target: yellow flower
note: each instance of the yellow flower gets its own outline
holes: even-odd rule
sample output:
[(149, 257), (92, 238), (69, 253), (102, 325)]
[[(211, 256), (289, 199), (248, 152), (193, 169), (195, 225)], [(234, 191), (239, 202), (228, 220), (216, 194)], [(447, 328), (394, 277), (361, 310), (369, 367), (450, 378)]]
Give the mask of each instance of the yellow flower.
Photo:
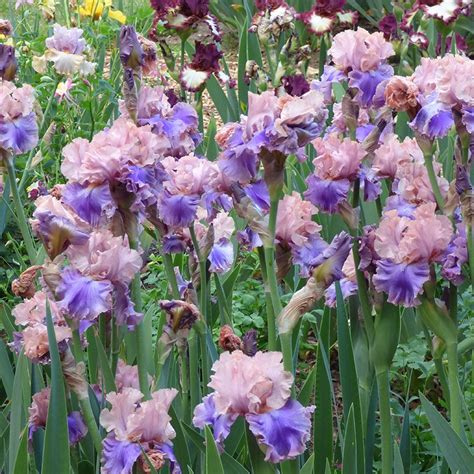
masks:
[(105, 8), (108, 8), (108, 17), (109, 17), (123, 24), (126, 22), (126, 16), (119, 10), (112, 9), (112, 0), (85, 0), (83, 6), (79, 7), (79, 11), (80, 15), (84, 16), (88, 16), (97, 21), (103, 14)]

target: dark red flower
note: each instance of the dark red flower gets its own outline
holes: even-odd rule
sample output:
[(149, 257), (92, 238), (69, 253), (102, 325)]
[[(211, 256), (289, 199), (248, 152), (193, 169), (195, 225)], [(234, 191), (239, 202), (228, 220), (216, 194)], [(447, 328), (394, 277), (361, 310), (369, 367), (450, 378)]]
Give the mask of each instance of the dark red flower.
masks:
[(208, 44), (206, 45), (196, 41), (195, 52), (192, 61), (190, 65), (193, 69), (200, 71), (204, 71), (217, 73), (220, 70), (219, 61), (222, 58), (223, 54), (217, 47), (215, 44)]
[(293, 74), (295, 75), (290, 75), (282, 77), (282, 84), (286, 92), (292, 96), (301, 96), (310, 90), (310, 86), (303, 74)]

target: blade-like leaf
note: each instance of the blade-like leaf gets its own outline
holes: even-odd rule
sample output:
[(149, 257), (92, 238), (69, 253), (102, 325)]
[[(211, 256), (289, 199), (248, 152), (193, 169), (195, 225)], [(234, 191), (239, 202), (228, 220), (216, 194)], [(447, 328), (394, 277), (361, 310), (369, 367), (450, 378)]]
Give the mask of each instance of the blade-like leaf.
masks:
[(14, 380), (14, 376), (11, 363), (4, 343), (2, 339), (0, 339), (0, 377), (2, 381), (4, 388), (8, 398), (12, 399), (13, 386)]
[(441, 452), (445, 458), (452, 472), (457, 473), (471, 473), (474, 465), (474, 456), (470, 451), (468, 447), (457, 434), (443, 417), (426, 397), (420, 393), (420, 397), (423, 408), (428, 418), (430, 424), (433, 430), (434, 436), (440, 448)]
[(343, 465), (342, 474), (357, 474), (358, 470), (357, 469), (357, 440), (355, 423), (354, 410), (351, 404), (347, 418), (345, 426), (345, 430), (343, 452)]
[(68, 473), (70, 469), (70, 458), (67, 415), (65, 387), (60, 358), (49, 304), (46, 305), (46, 313), (49, 350), (51, 361), (51, 390), (45, 434), (42, 469), (43, 473), (55, 472)]
[(205, 460), (205, 474), (224, 474), (224, 471), (219, 453), (212, 433), (209, 427), (207, 425), (205, 428), (206, 449)]
[(337, 304), (336, 308), (337, 316), (337, 326), (339, 357), (339, 363), (344, 409), (344, 417), (347, 424), (349, 413), (349, 407), (353, 406), (356, 437), (356, 445), (358, 450), (358, 454), (355, 458), (357, 462), (357, 472), (364, 472), (364, 466), (365, 462), (364, 455), (363, 430), (360, 399), (359, 391), (358, 378), (355, 364), (353, 346), (340, 285), (336, 280), (336, 296)]
[(28, 473), (29, 460), (28, 449), (28, 428), (25, 429), (21, 438), (14, 469), (13, 474), (23, 474)]

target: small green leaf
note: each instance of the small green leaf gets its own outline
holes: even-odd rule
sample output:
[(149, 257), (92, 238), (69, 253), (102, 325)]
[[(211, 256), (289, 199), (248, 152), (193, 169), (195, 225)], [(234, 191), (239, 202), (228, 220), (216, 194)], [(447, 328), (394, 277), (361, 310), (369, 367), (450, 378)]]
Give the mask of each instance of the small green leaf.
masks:
[(440, 448), (441, 452), (445, 458), (450, 468), (453, 473), (467, 474), (471, 472), (474, 465), (474, 456), (470, 451), (468, 447), (457, 434), (443, 417), (426, 397), (420, 393), (420, 397), (423, 408), (428, 418), (430, 424), (433, 430), (434, 436)]
[(206, 449), (205, 460), (205, 474), (224, 474), (224, 471), (219, 453), (212, 433), (208, 425), (205, 428)]
[(51, 392), (46, 425), (43, 456), (42, 471), (44, 473), (56, 472), (61, 473), (68, 473), (70, 470), (70, 457), (65, 386), (59, 353), (50, 308), (47, 301), (46, 308), (46, 314), (49, 350), (51, 361)]
[(300, 474), (313, 474), (314, 462), (314, 457), (315, 457), (314, 453), (313, 453), (302, 467), (300, 471)]
[(21, 438), (14, 469), (13, 474), (24, 474), (29, 472), (28, 465), (29, 467), (28, 443), (28, 428), (25, 429)]

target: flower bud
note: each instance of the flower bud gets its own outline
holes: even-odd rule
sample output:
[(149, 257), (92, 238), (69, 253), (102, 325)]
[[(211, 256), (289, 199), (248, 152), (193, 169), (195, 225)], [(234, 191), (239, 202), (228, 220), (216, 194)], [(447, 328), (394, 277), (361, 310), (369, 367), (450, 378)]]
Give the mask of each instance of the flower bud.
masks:
[(15, 55), (15, 51), (13, 47), (4, 44), (0, 44), (0, 78), (3, 80), (11, 81), (14, 79), (17, 69), (17, 63)]
[(138, 71), (144, 63), (144, 55), (142, 47), (139, 41), (134, 27), (126, 25), (121, 28), (119, 41), (120, 59), (124, 68), (130, 68), (135, 71)]

